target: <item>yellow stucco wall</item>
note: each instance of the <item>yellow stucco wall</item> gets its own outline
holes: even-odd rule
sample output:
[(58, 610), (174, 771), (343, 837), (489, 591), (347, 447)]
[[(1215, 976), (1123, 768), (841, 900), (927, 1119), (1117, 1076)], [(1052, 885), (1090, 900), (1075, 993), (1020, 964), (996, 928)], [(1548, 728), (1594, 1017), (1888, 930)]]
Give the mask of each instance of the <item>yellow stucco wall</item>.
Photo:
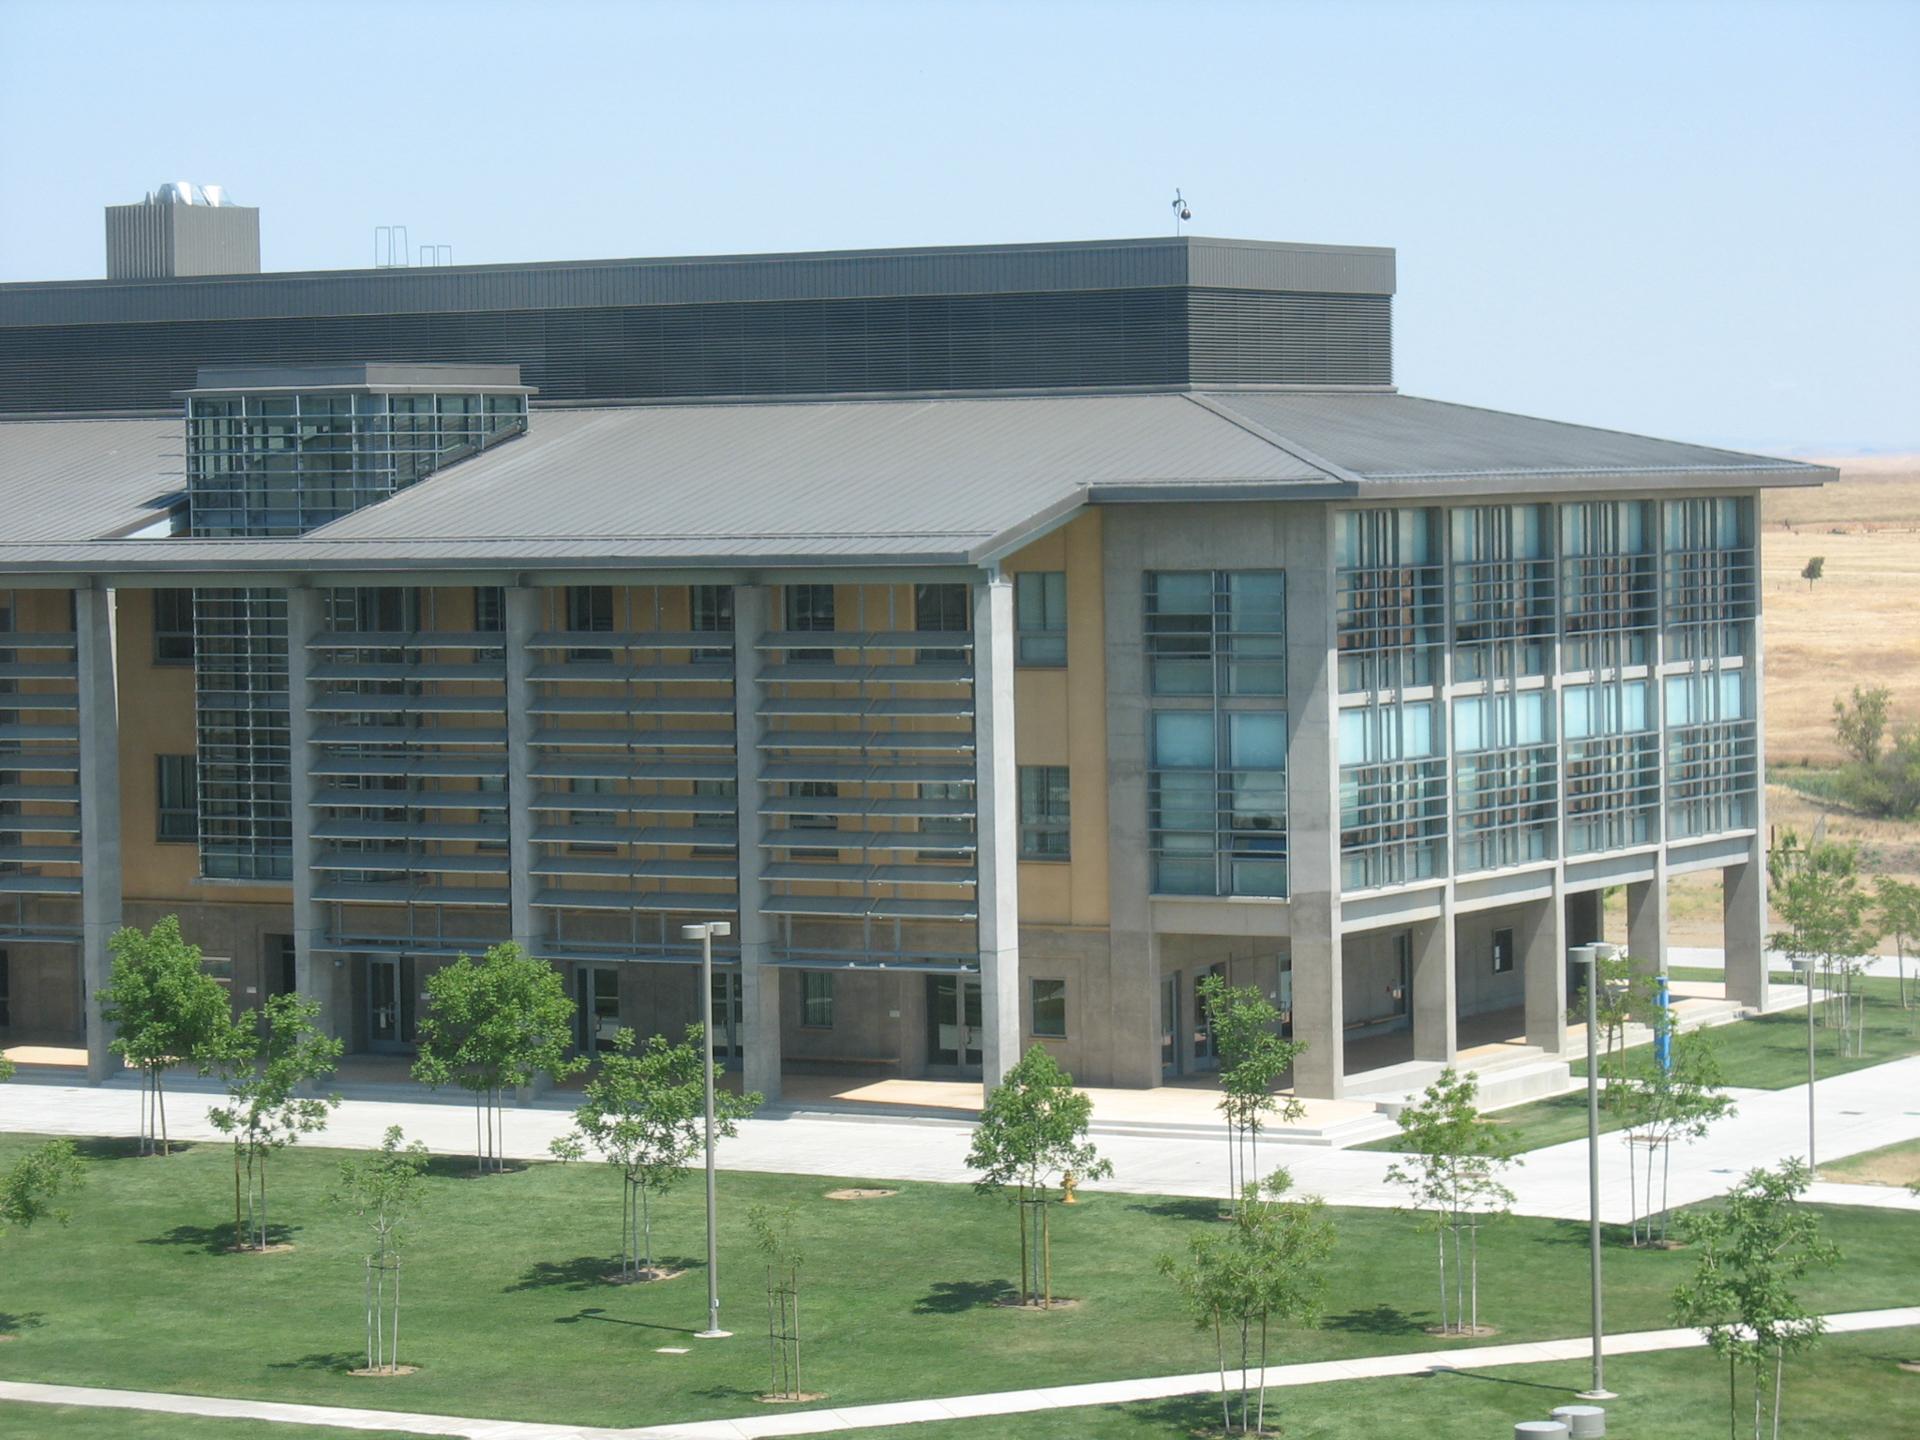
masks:
[(1059, 669), (1017, 667), (1015, 687), (1017, 762), (1022, 765), (1067, 765), (1070, 772), (1070, 858), (1067, 862), (1027, 861), (1019, 865), (1020, 917), (1027, 924), (1099, 927), (1109, 923), (1104, 607), (1100, 512), (1089, 509), (1065, 526), (1028, 546), (1004, 563), (1006, 572), (1065, 571), (1067, 591), (1067, 666)]

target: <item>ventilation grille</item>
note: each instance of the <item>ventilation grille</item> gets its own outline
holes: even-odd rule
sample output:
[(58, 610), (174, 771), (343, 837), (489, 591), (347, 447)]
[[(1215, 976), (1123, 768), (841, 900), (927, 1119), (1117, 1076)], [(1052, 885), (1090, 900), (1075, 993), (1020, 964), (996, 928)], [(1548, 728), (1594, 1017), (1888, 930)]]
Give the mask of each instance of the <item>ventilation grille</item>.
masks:
[(544, 401), (1182, 384), (1385, 384), (1390, 378), (1390, 300), (1383, 296), (1289, 294), (1171, 288), (1114, 291), (297, 318), (245, 319), (9, 328), (0, 332), (0, 412), (172, 409), (201, 365), (322, 363), (359, 360), (516, 363)]

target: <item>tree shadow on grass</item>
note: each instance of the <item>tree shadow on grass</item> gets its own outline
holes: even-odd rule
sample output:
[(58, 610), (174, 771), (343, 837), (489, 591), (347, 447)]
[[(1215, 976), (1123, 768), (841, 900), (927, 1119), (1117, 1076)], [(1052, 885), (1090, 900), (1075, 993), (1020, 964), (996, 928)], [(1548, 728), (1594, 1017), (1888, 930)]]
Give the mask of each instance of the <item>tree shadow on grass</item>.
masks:
[(480, 1181), (519, 1174), (530, 1167), (527, 1161), (507, 1159), (504, 1169), (489, 1168), (483, 1171), (477, 1168), (474, 1158), (470, 1155), (447, 1154), (431, 1156), (425, 1168), (426, 1175), (438, 1178)]
[(1344, 1314), (1325, 1316), (1321, 1323), (1323, 1328), (1354, 1333), (1385, 1335), (1405, 1335), (1423, 1332), (1422, 1325), (1397, 1307), (1384, 1304), (1378, 1304), (1370, 1308), (1353, 1310)]
[(0, 1336), (15, 1336), (29, 1330), (40, 1328), (46, 1322), (42, 1312), (26, 1312), (17, 1314), (0, 1311)]
[[(212, 1225), (178, 1225), (163, 1234), (142, 1240), (141, 1245), (178, 1246), (197, 1248), (209, 1254), (233, 1254), (234, 1226), (229, 1220)], [(268, 1245), (290, 1245), (302, 1227), (270, 1223), (267, 1227)], [(258, 1229), (249, 1228), (247, 1232), (249, 1243), (254, 1243)]]
[[(110, 1161), (141, 1158), (141, 1141), (136, 1137), (107, 1137), (93, 1136), (72, 1138), (77, 1151), (85, 1159), (95, 1161)], [(174, 1141), (171, 1146), (172, 1154), (177, 1155), (195, 1147), (189, 1142)], [(167, 1159), (156, 1152), (152, 1159)]]
[(269, 1368), (275, 1370), (295, 1370), (345, 1373), (362, 1366), (366, 1363), (365, 1351), (352, 1352), (334, 1351), (309, 1353), (294, 1360), (271, 1363)]
[(722, 1385), (712, 1385), (691, 1392), (699, 1397), (719, 1402), (734, 1403), (757, 1400), (763, 1392), (736, 1386)]
[[(1587, 1247), (1590, 1243), (1589, 1221), (1562, 1219), (1554, 1221), (1546, 1232), (1535, 1237), (1535, 1242), (1548, 1245)], [(1600, 1228), (1603, 1247), (1633, 1250), (1630, 1228), (1604, 1222)]]
[[(541, 1261), (531, 1264), (516, 1282), (503, 1288), (504, 1294), (551, 1288), (563, 1288), (575, 1292), (599, 1288), (620, 1273), (620, 1260), (615, 1256), (577, 1256), (563, 1261)], [(656, 1255), (653, 1263), (656, 1271), (681, 1272), (704, 1267), (704, 1261), (692, 1258)]]
[(1016, 1291), (1008, 1281), (997, 1280), (953, 1282), (936, 1282), (928, 1293), (915, 1302), (912, 1313), (923, 1315), (938, 1314), (958, 1314), (978, 1307), (1001, 1304), (1016, 1299)]
[(1208, 1197), (1186, 1197), (1160, 1200), (1150, 1203), (1129, 1203), (1126, 1209), (1162, 1218), (1210, 1222), (1218, 1220), (1222, 1212), (1222, 1201)]

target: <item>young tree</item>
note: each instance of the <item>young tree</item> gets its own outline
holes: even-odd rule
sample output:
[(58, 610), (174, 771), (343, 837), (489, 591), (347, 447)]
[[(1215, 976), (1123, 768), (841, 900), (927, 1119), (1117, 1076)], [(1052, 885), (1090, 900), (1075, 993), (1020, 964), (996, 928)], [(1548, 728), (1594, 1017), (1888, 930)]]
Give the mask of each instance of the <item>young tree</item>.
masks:
[(9, 1228), (30, 1229), (35, 1223), (49, 1218), (64, 1226), (71, 1218), (60, 1200), (85, 1183), (85, 1166), (72, 1140), (48, 1141), (24, 1153), (0, 1178), (0, 1235)]
[[(1630, 1190), (1635, 1202), (1632, 1238), (1634, 1245), (1663, 1243), (1668, 1239), (1668, 1181), (1671, 1145), (1696, 1141), (1718, 1120), (1734, 1113), (1734, 1103), (1723, 1093), (1724, 1079), (1710, 1034), (1702, 1030), (1676, 1036), (1669, 1008), (1659, 1006), (1653, 1014), (1657, 1037), (1663, 1032), (1671, 1043), (1668, 1064), (1660, 1064), (1655, 1045), (1640, 1048), (1638, 1063), (1621, 1079), (1617, 1109), (1626, 1116), (1630, 1169)], [(1635, 1147), (1647, 1151), (1643, 1205), (1640, 1201), (1640, 1185), (1632, 1170)], [(1656, 1155), (1659, 1174), (1658, 1207), (1655, 1203)]]
[[(981, 1174), (974, 1186), (977, 1193), (1007, 1194), (1016, 1204), (1020, 1225), (1021, 1269), (1020, 1304), (1030, 1305), (1038, 1295), (1042, 1308), (1051, 1308), (1050, 1223), (1051, 1191), (1061, 1176), (1070, 1173), (1080, 1180), (1110, 1177), (1113, 1168), (1086, 1139), (1092, 1100), (1074, 1090), (1072, 1080), (1043, 1046), (1036, 1044), (1010, 1071), (989, 1096), (974, 1132), (966, 1164)], [(1033, 1212), (1037, 1244), (1029, 1245), (1029, 1210)]]
[(1597, 984), (1595, 1007), (1600, 1033), (1597, 1046), (1600, 1056), (1600, 1076), (1603, 1084), (1602, 1103), (1611, 1108), (1614, 1103), (1613, 1086), (1626, 1067), (1626, 1028), (1631, 1021), (1659, 1010), (1656, 978), (1645, 970), (1636, 968), (1631, 957), (1622, 953), (1601, 956), (1592, 967), (1583, 967), (1591, 977), (1579, 987), (1569, 1013), (1573, 1023), (1585, 1024), (1588, 984)]
[(769, 1395), (791, 1400), (802, 1399), (800, 1357), (799, 1280), (803, 1259), (795, 1239), (796, 1210), (791, 1204), (775, 1209), (760, 1204), (750, 1207), (747, 1221), (765, 1262), (771, 1374)]
[[(1840, 995), (1840, 1053), (1846, 1054), (1863, 1044), (1864, 1030), (1855, 1039), (1851, 986), (1862, 956), (1872, 950), (1877, 939), (1870, 926), (1870, 895), (1860, 886), (1857, 846), (1816, 839), (1803, 847), (1791, 833), (1779, 848), (1770, 853), (1771, 904), (1787, 928), (1772, 935), (1770, 945), (1793, 959), (1808, 962), (1825, 974), (1828, 992), (1827, 1021), (1832, 1025), (1832, 996)], [(1864, 1022), (1864, 1004), (1857, 1018)]]
[(1227, 1124), (1230, 1199), (1240, 1194), (1250, 1175), (1258, 1175), (1258, 1135), (1266, 1119), (1277, 1113), (1283, 1121), (1297, 1120), (1306, 1111), (1294, 1094), (1276, 1095), (1273, 1088), (1307, 1046), (1279, 1037), (1280, 1013), (1256, 986), (1229, 986), (1223, 976), (1209, 974), (1197, 986), (1197, 995), (1209, 1018), (1220, 1064), (1222, 1094), (1219, 1105)]
[[(1270, 1327), (1308, 1325), (1317, 1317), (1325, 1292), (1325, 1262), (1336, 1240), (1321, 1198), (1285, 1199), (1292, 1177), (1282, 1168), (1261, 1184), (1247, 1184), (1227, 1230), (1202, 1230), (1191, 1236), (1186, 1264), (1171, 1255), (1161, 1256), (1158, 1268), (1177, 1284), (1198, 1326), (1215, 1332), (1224, 1428), (1229, 1433), (1265, 1434), (1264, 1408)], [(1236, 1428), (1227, 1377), (1228, 1336), (1235, 1331), (1239, 1346), (1239, 1414)]]
[(1824, 557), (1818, 556), (1809, 558), (1799, 575), (1808, 582), (1810, 592), (1814, 583), (1824, 576)]
[(1751, 1380), (1753, 1438), (1762, 1440), (1765, 1411), (1770, 1407), (1773, 1437), (1779, 1437), (1785, 1358), (1815, 1345), (1824, 1328), (1824, 1320), (1806, 1310), (1790, 1286), (1814, 1266), (1831, 1267), (1840, 1259), (1836, 1247), (1820, 1239), (1818, 1216), (1797, 1202), (1812, 1177), (1804, 1163), (1791, 1159), (1775, 1170), (1752, 1170), (1721, 1206), (1687, 1211), (1681, 1218), (1682, 1232), (1698, 1250), (1693, 1278), (1674, 1292), (1674, 1315), (1679, 1324), (1698, 1328), (1715, 1353), (1728, 1362), (1730, 1435), (1736, 1434), (1742, 1407), (1738, 1393), (1738, 1373), (1744, 1366)]
[(424, 1143), (403, 1144), (403, 1131), (395, 1125), (386, 1131), (380, 1149), (341, 1162), (339, 1187), (332, 1198), (366, 1223), (373, 1235), (374, 1248), (365, 1258), (366, 1369), (370, 1372), (395, 1373), (399, 1367), (397, 1344), (399, 1332), (402, 1228), (419, 1206), (424, 1190), (423, 1175), (429, 1159)]
[(170, 1153), (166, 1127), (163, 1072), (171, 1066), (188, 1060), (205, 1068), (229, 1031), (231, 1008), (226, 990), (203, 969), (200, 948), (185, 941), (176, 916), (165, 916), (148, 931), (126, 926), (110, 936), (111, 979), (100, 993), (102, 1019), (117, 1032), (110, 1049), (142, 1072), (141, 1154)]
[(13, 1077), (15, 1070), (13, 1063), (4, 1053), (0, 1051), (0, 1083), (5, 1083)]
[(1895, 943), (1898, 969), (1898, 994), (1903, 1011), (1914, 1007), (1909, 993), (1905, 965), (1908, 950), (1920, 943), (1920, 885), (1881, 875), (1875, 880), (1874, 895), (1877, 908), (1877, 927)]
[[(1517, 1163), (1498, 1127), (1476, 1110), (1477, 1079), (1447, 1067), (1415, 1103), (1405, 1106), (1398, 1118), (1408, 1156), (1390, 1166), (1386, 1177), (1407, 1190), (1414, 1210), (1428, 1215), (1425, 1224), (1436, 1234), (1441, 1300), (1440, 1333), (1478, 1333), (1477, 1290), (1477, 1237), (1480, 1226), (1507, 1213), (1514, 1197), (1499, 1177)], [(1449, 1235), (1454, 1243), (1451, 1271), (1446, 1248)]]
[(476, 1108), (476, 1168), (504, 1170), (502, 1091), (529, 1084), (542, 1072), (558, 1080), (587, 1067), (586, 1058), (567, 1056), (575, 1008), (556, 969), (509, 942), (493, 946), (477, 964), (465, 954), (427, 979), (428, 1011), (419, 1023), (419, 1058), (413, 1068), (414, 1078), (433, 1088), (452, 1082), (473, 1094)]
[(318, 1001), (290, 994), (271, 996), (260, 1015), (248, 1010), (230, 1028), (215, 1063), (227, 1087), (227, 1103), (208, 1112), (209, 1121), (232, 1140), (234, 1167), (234, 1250), (268, 1249), (267, 1162), (272, 1154), (325, 1127), (329, 1110), (340, 1103), (337, 1095), (319, 1097), (306, 1093), (312, 1085), (333, 1073), (343, 1052), (343, 1042), (321, 1033), (313, 1023), (321, 1011)]
[[(603, 1052), (600, 1073), (584, 1087), (584, 1102), (575, 1112), (575, 1131), (552, 1142), (553, 1153), (564, 1161), (581, 1158), (589, 1148), (624, 1176), (620, 1279), (648, 1281), (663, 1275), (654, 1265), (651, 1237), (651, 1206), (681, 1178), (704, 1144), (704, 1033), (694, 1024), (678, 1046), (657, 1035), (638, 1047), (634, 1030), (618, 1030), (611, 1051)], [(751, 1115), (764, 1099), (758, 1092), (737, 1095), (715, 1088), (716, 1134), (730, 1137), (737, 1133), (737, 1121)], [(714, 1065), (716, 1087), (723, 1067)]]
[(1857, 764), (1871, 765), (1878, 761), (1886, 731), (1892, 692), (1886, 687), (1863, 688), (1854, 686), (1850, 703), (1836, 698), (1833, 702), (1835, 732), (1842, 746)]

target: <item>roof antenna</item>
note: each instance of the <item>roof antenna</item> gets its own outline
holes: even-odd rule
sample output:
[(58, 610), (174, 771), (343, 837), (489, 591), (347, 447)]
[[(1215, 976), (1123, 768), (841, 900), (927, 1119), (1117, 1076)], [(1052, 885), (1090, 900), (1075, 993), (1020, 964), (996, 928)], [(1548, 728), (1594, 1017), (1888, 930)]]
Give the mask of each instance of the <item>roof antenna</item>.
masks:
[(1176, 187), (1176, 195), (1171, 203), (1171, 207), (1175, 215), (1176, 226), (1175, 231), (1176, 235), (1180, 235), (1182, 223), (1192, 218), (1192, 213), (1190, 208), (1183, 198), (1180, 190)]

